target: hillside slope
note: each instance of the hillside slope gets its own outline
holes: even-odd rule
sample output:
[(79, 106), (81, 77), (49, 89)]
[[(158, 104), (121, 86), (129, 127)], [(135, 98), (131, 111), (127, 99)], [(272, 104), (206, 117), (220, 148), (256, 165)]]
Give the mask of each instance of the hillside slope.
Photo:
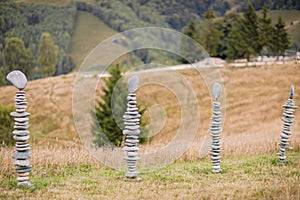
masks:
[[(296, 90), (295, 101), (296, 105), (300, 106), (300, 64), (288, 64), (284, 65), (272, 66), (253, 68), (243, 68), (237, 69), (229, 68), (219, 69), (224, 81), (226, 93), (226, 110), (225, 123), (223, 129), (223, 136), (224, 154), (241, 154), (246, 152), (255, 154), (276, 149), (282, 124), (281, 120), (282, 110), (281, 106), (287, 100), (290, 85), (294, 83)], [(79, 144), (80, 141), (75, 129), (72, 113), (72, 91), (76, 73), (67, 75), (48, 78), (29, 82), (26, 91), (29, 104), (29, 112), (32, 114), (30, 118), (31, 141), (34, 145), (38, 143)], [(138, 97), (143, 105), (161, 104), (165, 106), (168, 119), (163, 129), (153, 140), (151, 146), (145, 144), (145, 148), (153, 148), (162, 146), (172, 139), (174, 134), (179, 126), (178, 118), (180, 114), (180, 108), (176, 100), (165, 88), (159, 86), (151, 85), (146, 88), (138, 90)], [(202, 136), (206, 134), (208, 130), (211, 110), (211, 100), (209, 96), (207, 88), (201, 77), (195, 70), (183, 70), (179, 72), (190, 82), (196, 93), (200, 104), (201, 122), (200, 120), (198, 134), (191, 149), (187, 154), (188, 157), (193, 158), (198, 154), (199, 147), (202, 143)], [(0, 103), (7, 105), (13, 105), (13, 99), (16, 89), (11, 86), (0, 87)], [(293, 128), (294, 134), (291, 138), (294, 145), (300, 147), (300, 132), (299, 109), (296, 113), (296, 119)]]
[(75, 31), (72, 38), (72, 49), (70, 53), (70, 54), (74, 61), (76, 66), (79, 67), (81, 63), (84, 59), (91, 51), (94, 48), (102, 41), (108, 38), (117, 33), (117, 32), (110, 28), (96, 17), (97, 16), (94, 16), (90, 13), (79, 11), (77, 20), (76, 22)]

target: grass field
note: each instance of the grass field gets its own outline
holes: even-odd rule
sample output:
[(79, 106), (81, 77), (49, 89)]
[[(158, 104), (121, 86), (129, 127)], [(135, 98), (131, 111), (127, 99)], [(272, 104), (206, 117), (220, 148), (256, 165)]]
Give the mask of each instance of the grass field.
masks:
[(193, 161), (179, 162), (169, 165), (161, 169), (150, 173), (140, 174), (143, 182), (133, 182), (124, 180), (124, 172), (110, 169), (93, 160), (84, 150), (72, 147), (68, 148), (62, 148), (53, 146), (33, 149), (32, 163), (33, 167), (31, 182), (35, 185), (35, 189), (20, 189), (15, 187), (16, 184), (15, 175), (11, 166), (12, 160), (10, 156), (13, 151), (12, 149), (2, 149), (0, 152), (1, 159), (0, 164), (1, 179), (0, 184), (0, 199), (292, 199), (296, 200), (300, 198), (300, 148), (287, 152), (289, 162), (284, 165), (280, 164), (275, 154), (271, 153), (261, 155), (228, 157), (224, 158), (221, 164), (223, 171), (220, 175), (211, 173), (211, 164), (208, 159), (202, 159)]

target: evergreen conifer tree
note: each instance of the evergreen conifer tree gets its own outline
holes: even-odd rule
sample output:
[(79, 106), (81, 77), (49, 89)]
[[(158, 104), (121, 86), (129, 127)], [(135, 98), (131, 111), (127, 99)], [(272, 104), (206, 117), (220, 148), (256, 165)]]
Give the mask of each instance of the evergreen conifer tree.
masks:
[(285, 50), (289, 48), (290, 44), (290, 40), (286, 29), (285, 28), (285, 24), (282, 19), (283, 18), (279, 17), (277, 23), (275, 24), (273, 37), (272, 40), (272, 52), (276, 54), (277, 55), (277, 59), (279, 59), (279, 56), (284, 54)]
[(50, 34), (48, 33), (43, 33), (40, 39), (38, 50), (39, 55), (39, 59), (38, 60), (41, 66), (41, 71), (43, 76), (45, 76), (45, 77), (54, 75), (56, 67), (56, 65), (58, 61), (58, 48), (54, 43)]
[[(123, 139), (123, 134), (121, 129), (118, 124), (123, 126), (122, 117), (126, 109), (127, 95), (127, 88), (125, 83), (117, 83), (121, 78), (121, 70), (118, 64), (109, 69), (109, 73), (112, 76), (105, 80), (105, 86), (103, 90), (102, 100), (97, 101), (97, 104), (95, 110), (95, 114), (96, 118), (94, 123), (92, 127), (92, 132), (94, 136), (94, 141), (95, 145), (99, 147), (104, 146), (121, 146)], [(113, 98), (113, 93), (118, 95)], [(100, 127), (102, 131), (99, 131), (99, 125)], [(118, 122), (114, 120), (120, 120)], [(115, 119), (114, 118), (115, 114)]]
[(260, 24), (259, 35), (259, 39), (260, 45), (259, 49), (265, 49), (268, 51), (270, 51), (272, 47), (271, 45), (272, 43), (273, 33), (274, 33), (273, 29), (272, 20), (267, 15), (268, 10), (266, 4), (263, 8), (262, 13), (262, 17), (259, 18)]
[(200, 43), (208, 53), (211, 56), (216, 56), (217, 54), (218, 45), (219, 45), (222, 34), (222, 33), (218, 28), (218, 24), (216, 20), (215, 22), (215, 16), (214, 12), (210, 9), (208, 11), (203, 14), (204, 19), (200, 25), (200, 34), (199, 39)]
[(241, 25), (240, 29), (243, 41), (245, 43), (244, 56), (249, 62), (251, 56), (254, 55), (254, 56), (260, 53), (262, 48), (261, 47), (259, 39), (259, 20), (257, 15), (252, 4), (249, 4), (245, 12), (241, 21)]

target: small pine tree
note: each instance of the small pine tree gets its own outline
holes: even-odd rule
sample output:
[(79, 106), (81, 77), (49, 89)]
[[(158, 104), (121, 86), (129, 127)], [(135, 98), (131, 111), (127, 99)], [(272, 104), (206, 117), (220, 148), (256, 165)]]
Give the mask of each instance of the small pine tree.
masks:
[[(105, 80), (105, 86), (106, 86), (103, 90), (104, 94), (102, 96), (102, 100), (97, 101), (97, 104), (95, 110), (95, 114), (96, 118), (92, 127), (92, 132), (94, 136), (94, 141), (95, 145), (99, 147), (104, 146), (121, 146), (123, 140), (123, 136), (121, 128), (117, 125), (123, 124), (122, 121), (115, 122), (115, 120), (122, 120), (122, 117), (126, 109), (127, 95), (127, 87), (125, 83), (116, 84), (121, 78), (121, 71), (118, 64), (108, 70), (111, 76)], [(113, 100), (113, 93), (118, 95)], [(100, 127), (102, 131), (99, 131), (99, 125)], [(115, 114), (115, 119), (113, 118)]]
[[(127, 84), (123, 82), (119, 82), (122, 77), (120, 68), (118, 63), (109, 69), (109, 74), (112, 76), (105, 80), (105, 87), (103, 90), (102, 100), (97, 100), (95, 110), (92, 114), (94, 118), (94, 122), (92, 125), (92, 133), (94, 136), (94, 143), (97, 147), (108, 146), (112, 147), (114, 146), (121, 147), (124, 137), (122, 130), (124, 127), (123, 120), (123, 116), (126, 110), (127, 104), (127, 99), (128, 93)], [(139, 140), (140, 143), (143, 143), (147, 141), (148, 130), (143, 130), (142, 136)], [(139, 109), (139, 112), (142, 116), (145, 111), (145, 109)], [(140, 122), (141, 126), (146, 124), (142, 121)]]
[(10, 116), (10, 113), (14, 110), (13, 107), (8, 107), (0, 104), (0, 146), (10, 146), (14, 144), (13, 136), (12, 134), (14, 123)]
[(38, 60), (41, 66), (41, 70), (44, 77), (45, 75), (45, 77), (54, 75), (56, 67), (56, 65), (58, 61), (58, 48), (54, 43), (50, 34), (48, 33), (43, 33), (40, 39), (38, 50), (39, 56)]
[(226, 55), (228, 60), (232, 60), (242, 58), (244, 58), (245, 54), (246, 54), (247, 44), (244, 39), (241, 30), (242, 32), (242, 28), (240, 24), (238, 23), (236, 23), (232, 28), (229, 33), (227, 38), (225, 39), (226, 43), (226, 48), (225, 53)]
[(254, 56), (260, 53), (261, 49), (259, 37), (259, 20), (257, 15), (252, 4), (249, 4), (244, 14), (243, 13), (243, 18), (241, 24), (241, 31), (242, 37), (246, 45), (245, 48), (245, 54), (244, 52), (245, 59), (246, 57), (249, 62), (251, 56), (254, 55)]

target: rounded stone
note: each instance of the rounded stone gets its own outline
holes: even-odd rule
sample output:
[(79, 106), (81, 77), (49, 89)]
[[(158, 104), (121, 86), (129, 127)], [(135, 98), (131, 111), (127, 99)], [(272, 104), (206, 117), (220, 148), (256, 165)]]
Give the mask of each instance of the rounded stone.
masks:
[(136, 146), (130, 147), (126, 147), (126, 146), (121, 149), (124, 151), (138, 151), (139, 149), (140, 148)]
[(16, 160), (12, 163), (15, 165), (22, 166), (30, 166), (30, 164), (29, 160)]
[(122, 131), (124, 135), (139, 135), (140, 134), (140, 130), (139, 129), (133, 130), (126, 130), (126, 129)]
[(13, 117), (19, 118), (26, 117), (30, 115), (31, 114), (27, 112), (19, 113), (15, 112), (11, 112), (10, 115)]
[(24, 73), (18, 70), (14, 70), (10, 72), (6, 77), (7, 80), (17, 88), (21, 90), (25, 88), (27, 84), (27, 79)]
[(19, 141), (24, 141), (28, 140), (30, 136), (29, 135), (21, 136), (14, 135), (13, 138), (14, 140)]
[(28, 181), (29, 179), (29, 177), (27, 176), (23, 176), (25, 177), (17, 177), (17, 181)]
[(25, 159), (30, 158), (30, 152), (26, 151), (27, 152), (17, 152), (12, 155), (12, 158), (19, 159)]

